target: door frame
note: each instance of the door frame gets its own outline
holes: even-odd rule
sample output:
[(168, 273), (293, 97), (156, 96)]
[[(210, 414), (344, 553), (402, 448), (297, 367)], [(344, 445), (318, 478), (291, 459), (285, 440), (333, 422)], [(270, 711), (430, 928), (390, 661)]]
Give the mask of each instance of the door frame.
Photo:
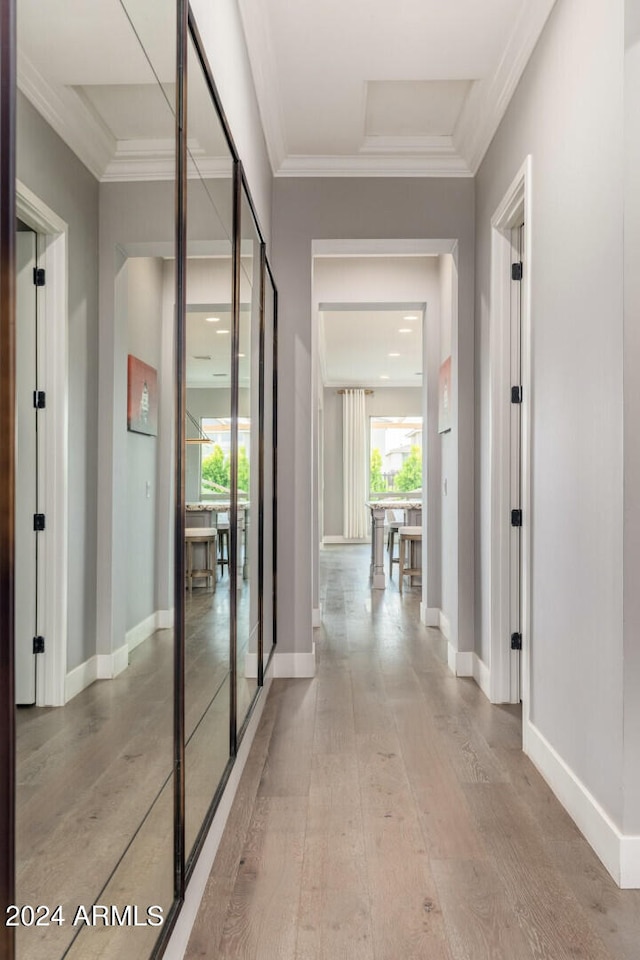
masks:
[[(65, 681), (67, 657), (68, 537), (68, 503), (67, 490), (68, 452), (68, 293), (67, 272), (68, 225), (23, 183), (16, 181), (16, 215), (37, 233), (36, 249), (37, 263), (46, 270), (46, 285), (37, 289), (39, 355), (42, 359), (39, 372), (39, 388), (46, 392), (46, 429), (38, 434), (39, 458), (44, 467), (39, 479), (39, 495), (46, 518), (46, 528), (38, 560), (38, 577), (44, 588), (41, 598), (42, 615), (41, 624), (46, 643), (41, 669), (36, 671), (36, 706), (62, 706), (65, 702)], [(46, 484), (41, 478), (46, 471)]]
[[(523, 730), (528, 719), (530, 696), (531, 592), (531, 426), (532, 422), (531, 369), (532, 184), (532, 157), (528, 155), (491, 219), (490, 396), (491, 533), (490, 538), (490, 671), (489, 684), (490, 700), (495, 703), (523, 701)], [(510, 650), (510, 528), (508, 520), (511, 508), (510, 494), (511, 448), (510, 365), (512, 229), (524, 222), (526, 261), (521, 290), (521, 349), (522, 371), (521, 440), (521, 617), (522, 649), (520, 653)]]

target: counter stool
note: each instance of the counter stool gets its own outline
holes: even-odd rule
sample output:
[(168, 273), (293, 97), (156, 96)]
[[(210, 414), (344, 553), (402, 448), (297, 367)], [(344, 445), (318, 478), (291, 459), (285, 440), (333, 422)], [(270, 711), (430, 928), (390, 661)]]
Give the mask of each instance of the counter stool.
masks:
[(218, 562), (221, 568), (221, 576), (223, 575), (224, 569), (224, 565), (229, 565), (229, 537), (230, 525), (229, 518), (227, 513), (222, 513), (218, 515), (217, 525), (218, 537)]
[(394, 509), (387, 512), (387, 515), (392, 514), (393, 518), (388, 521), (387, 548), (389, 553), (389, 578), (392, 579), (392, 567), (394, 563), (399, 563), (399, 557), (394, 556), (395, 538), (401, 526), (405, 525), (405, 511), (402, 509)]
[[(412, 543), (422, 541), (422, 528), (418, 526), (404, 526), (399, 528), (399, 591), (402, 596), (403, 589), (403, 580), (404, 576), (421, 575), (422, 571), (421, 568), (411, 567), (411, 557)], [(409, 554), (407, 558), (407, 546), (409, 551)]]
[[(217, 528), (193, 527), (185, 529), (186, 573), (187, 586), (191, 596), (194, 578), (206, 577), (208, 589), (210, 577), (212, 580), (212, 588), (215, 592), (217, 574), (216, 557)], [(193, 569), (193, 545), (199, 543), (205, 544), (205, 568)], [(213, 546), (213, 556), (211, 551)]]

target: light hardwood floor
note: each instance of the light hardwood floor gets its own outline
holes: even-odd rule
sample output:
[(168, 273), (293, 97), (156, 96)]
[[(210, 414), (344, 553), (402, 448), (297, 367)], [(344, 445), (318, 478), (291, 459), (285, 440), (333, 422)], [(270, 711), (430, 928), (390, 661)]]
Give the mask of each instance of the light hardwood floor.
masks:
[(640, 960), (640, 891), (620, 891), (522, 751), (519, 708), (491, 706), (472, 680), (452, 678), (444, 661), (444, 643), (439, 631), (420, 626), (418, 588), (407, 588), (401, 600), (395, 583), (384, 592), (368, 589), (368, 548), (339, 546), (321, 552), (324, 622), (317, 634), (318, 669), (314, 680), (275, 680), (187, 949), (188, 960), (475, 960)]

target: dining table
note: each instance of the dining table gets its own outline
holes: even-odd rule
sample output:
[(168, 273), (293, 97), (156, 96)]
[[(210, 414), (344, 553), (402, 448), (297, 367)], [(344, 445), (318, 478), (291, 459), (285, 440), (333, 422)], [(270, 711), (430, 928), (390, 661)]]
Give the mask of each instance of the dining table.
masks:
[(376, 500), (367, 500), (366, 505), (370, 512), (371, 520), (371, 551), (370, 580), (374, 589), (386, 589), (386, 576), (384, 566), (384, 555), (385, 539), (384, 530), (387, 511), (392, 510), (404, 510), (404, 521), (407, 526), (420, 526), (422, 522), (422, 499), (398, 499), (384, 498)]

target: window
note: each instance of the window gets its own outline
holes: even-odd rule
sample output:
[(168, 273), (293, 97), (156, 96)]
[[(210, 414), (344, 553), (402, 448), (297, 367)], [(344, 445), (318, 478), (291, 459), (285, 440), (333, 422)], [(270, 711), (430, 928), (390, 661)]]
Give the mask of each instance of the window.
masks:
[(388, 493), (402, 493), (420, 491), (422, 486), (422, 434), (423, 422), (421, 417), (370, 417), (370, 476), (369, 485), (371, 497)]

